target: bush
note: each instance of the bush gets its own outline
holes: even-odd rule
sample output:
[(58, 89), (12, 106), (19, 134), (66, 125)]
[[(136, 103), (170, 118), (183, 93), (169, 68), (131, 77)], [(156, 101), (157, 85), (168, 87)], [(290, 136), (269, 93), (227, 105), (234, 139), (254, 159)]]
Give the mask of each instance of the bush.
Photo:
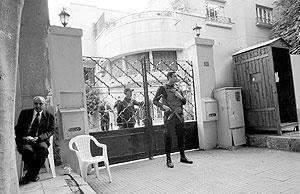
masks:
[(86, 93), (87, 112), (88, 114), (93, 115), (95, 111), (98, 111), (98, 109), (101, 103), (101, 101), (99, 97), (99, 92), (96, 88), (92, 88), (91, 86), (90, 90), (87, 90)]

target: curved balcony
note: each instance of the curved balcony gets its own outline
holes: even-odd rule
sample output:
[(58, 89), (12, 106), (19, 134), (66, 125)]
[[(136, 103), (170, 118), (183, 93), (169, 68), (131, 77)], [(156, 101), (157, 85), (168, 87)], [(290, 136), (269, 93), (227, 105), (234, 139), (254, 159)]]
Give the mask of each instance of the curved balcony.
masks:
[(97, 44), (98, 56), (113, 57), (129, 54), (146, 51), (153, 50), (183, 50), (183, 45), (180, 36), (179, 32), (176, 25), (178, 21), (174, 15), (174, 13), (169, 11), (163, 12), (144, 12), (137, 14), (133, 14), (122, 18), (107, 25), (109, 26), (103, 30), (96, 39)]

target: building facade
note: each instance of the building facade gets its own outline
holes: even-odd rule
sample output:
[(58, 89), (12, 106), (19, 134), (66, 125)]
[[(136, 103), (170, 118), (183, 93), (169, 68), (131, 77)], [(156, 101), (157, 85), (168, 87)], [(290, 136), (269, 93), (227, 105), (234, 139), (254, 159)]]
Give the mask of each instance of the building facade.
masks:
[[(117, 70), (112, 67), (106, 67), (120, 79), (125, 72), (129, 74), (132, 69), (128, 66), (126, 61), (137, 61), (142, 55), (153, 64), (158, 64), (160, 61), (189, 60), (187, 52), (187, 42), (194, 38), (194, 34), (193, 29), (196, 25), (202, 27), (200, 37), (214, 40), (213, 50), (216, 88), (234, 85), (233, 81), (232, 54), (241, 49), (269, 40), (271, 26), (272, 28), (274, 0), (169, 0), (162, 3), (158, 0), (150, 0), (146, 11), (133, 14), (101, 9), (96, 7), (71, 4), (69, 9), (72, 17), (71, 26), (83, 29), (83, 55), (88, 56), (108, 58), (120, 67), (122, 71)], [(95, 68), (96, 72), (100, 72), (102, 70)], [(100, 76), (104, 79), (106, 76)]]
[(164, 1), (163, 4), (156, 0), (149, 1), (147, 11), (141, 13), (133, 14), (109, 10), (105, 10), (95, 7), (76, 4), (71, 4), (70, 9), (72, 17), (71, 22), (71, 27), (79, 27), (83, 29), (83, 56), (94, 56), (112, 58), (130, 57), (135, 58), (139, 55), (144, 54), (152, 61), (164, 59), (187, 59), (185, 51), (185, 43), (194, 37), (193, 29), (196, 24), (201, 27), (201, 37), (215, 40), (214, 49), (214, 53), (217, 87), (228, 86), (233, 86), (231, 54), (243, 48), (257, 44), (264, 41), (269, 40), (270, 30), (273, 18), (272, 13), (274, 0), (183, 0)]

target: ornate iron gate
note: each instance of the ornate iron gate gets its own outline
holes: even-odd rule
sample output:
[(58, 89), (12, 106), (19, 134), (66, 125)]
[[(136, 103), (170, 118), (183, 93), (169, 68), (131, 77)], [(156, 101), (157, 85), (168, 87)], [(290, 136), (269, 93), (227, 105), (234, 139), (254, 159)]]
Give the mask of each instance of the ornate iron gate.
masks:
[[(152, 100), (158, 87), (167, 82), (166, 75), (168, 71), (176, 71), (179, 79), (178, 85), (184, 92), (187, 99), (187, 104), (184, 108), (184, 112), (188, 134), (186, 139), (189, 142), (187, 148), (198, 148), (198, 143), (195, 116), (194, 89), (193, 78), (192, 63), (188, 61), (178, 61), (180, 60), (150, 62), (147, 56), (137, 56), (135, 60), (128, 60), (125, 58), (114, 60), (104, 58), (90, 57), (84, 57), (83, 62), (85, 69), (86, 88), (89, 125), (91, 129), (90, 133), (102, 142), (108, 144), (110, 159), (113, 163), (141, 158), (151, 157), (154, 155), (163, 153), (163, 115), (162, 111), (152, 104)], [(133, 109), (127, 104), (122, 103), (125, 86), (134, 89), (131, 103), (136, 104)], [(124, 111), (131, 116), (124, 119), (122, 117)], [(177, 143), (175, 139), (174, 146), (175, 151)], [(130, 122), (133, 126), (128, 125)]]

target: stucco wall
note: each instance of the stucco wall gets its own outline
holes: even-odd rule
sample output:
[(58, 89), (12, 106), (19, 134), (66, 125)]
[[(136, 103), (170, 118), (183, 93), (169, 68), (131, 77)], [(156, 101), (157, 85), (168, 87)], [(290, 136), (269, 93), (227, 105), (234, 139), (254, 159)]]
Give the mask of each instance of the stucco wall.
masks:
[(260, 0), (250, 0), (246, 1), (242, 0), (230, 1), (225, 1), (225, 14), (232, 19), (233, 24), (215, 24), (211, 25), (205, 18), (206, 11), (205, 8), (206, 2), (197, 0), (190, 0), (188, 4), (191, 8), (191, 13), (185, 13), (177, 12), (173, 18), (148, 17), (138, 20), (129, 20), (125, 22), (119, 22), (113, 27), (104, 32), (97, 39), (97, 56), (114, 57), (145, 51), (154, 50), (176, 50), (180, 59), (189, 60), (186, 55), (185, 49), (183, 45), (194, 37), (193, 29), (196, 24), (202, 27), (201, 32), (201, 37), (215, 40), (213, 49), (214, 53), (214, 59), (216, 74), (216, 87), (233, 86), (233, 75), (231, 54), (243, 48), (269, 40), (269, 29), (256, 26), (256, 4), (272, 7), (272, 1)]
[(96, 50), (96, 46), (94, 36), (94, 24), (100, 16), (102, 12), (96, 7), (94, 6), (85, 6), (78, 4), (70, 4), (70, 5), (67, 11), (71, 16), (70, 15), (70, 20), (68, 26), (74, 28), (79, 28), (84, 29), (82, 39), (84, 43), (82, 46), (82, 54), (85, 56), (95, 56)]
[(178, 21), (173, 17), (160, 17), (155, 15), (149, 17), (136, 20), (133, 21), (125, 18), (117, 21), (116, 26), (112, 27), (105, 31), (103, 33), (97, 40), (97, 56), (112, 57), (132, 53), (159, 49), (162, 50), (166, 50), (170, 49), (175, 50), (182, 50), (183, 48), (180, 35), (178, 33), (178, 29), (174, 24)]
[(234, 24), (229, 28), (225, 28), (206, 25), (204, 18), (197, 16), (190, 16), (182, 14), (176, 14), (176, 18), (150, 18), (118, 26), (112, 29), (110, 29), (97, 39), (97, 48), (98, 56), (103, 56), (110, 57), (145, 51), (156, 50), (177, 50), (178, 55), (178, 59), (189, 60), (184, 51), (184, 44), (194, 37), (193, 27), (194, 29), (196, 23), (203, 27), (201, 33), (201, 37), (206, 38), (213, 38), (216, 43), (214, 47), (216, 70), (217, 87), (226, 86), (233, 86), (233, 80), (231, 64), (231, 54), (239, 49), (236, 45), (235, 32)]
[(113, 18), (118, 18), (125, 17), (123, 16), (130, 14), (128, 13), (115, 11), (102, 9), (95, 6), (84, 5), (75, 3), (71, 3), (67, 10), (70, 14), (70, 20), (68, 26), (74, 28), (78, 28), (83, 29), (82, 42), (85, 44), (82, 44), (82, 55), (85, 56), (96, 56), (96, 51), (95, 32), (94, 28), (97, 21), (103, 13), (105, 13), (105, 17), (106, 19)]
[[(152, 0), (151, 10), (163, 10), (161, 15), (158, 14), (147, 17), (137, 14), (133, 16), (127, 16), (121, 20), (117, 20), (114, 25), (101, 33), (93, 43), (92, 37), (86, 38), (88, 33), (93, 33), (90, 26), (86, 25), (91, 22), (88, 17), (91, 13), (85, 14), (77, 8), (75, 14), (72, 18), (77, 22), (76, 26), (82, 25), (83, 31), (83, 55), (88, 54), (94, 56), (109, 57), (118, 57), (126, 55), (148, 51), (167, 50), (176, 50), (178, 55), (178, 59), (188, 60), (184, 45), (195, 37), (192, 29), (197, 25), (202, 27), (201, 34), (201, 38), (207, 38), (215, 41), (213, 49), (214, 53), (214, 57), (216, 81), (216, 87), (233, 86), (233, 78), (232, 59), (231, 54), (239, 50), (268, 40), (269, 38), (269, 29), (256, 26), (256, 4), (268, 7), (273, 7), (274, 0), (245, 0), (225, 1), (225, 16), (231, 18), (232, 24), (212, 24), (206, 20), (206, 1), (200, 0), (192, 0), (186, 1), (189, 8), (189, 12), (177, 12), (171, 17), (162, 17), (167, 13), (165, 7), (166, 1), (163, 5), (157, 0)], [(105, 18), (109, 17), (110, 11), (106, 11)], [(222, 1), (211, 1), (218, 4), (222, 4)], [(87, 8), (90, 12), (93, 8)], [(158, 9), (154, 9), (156, 5)]]

